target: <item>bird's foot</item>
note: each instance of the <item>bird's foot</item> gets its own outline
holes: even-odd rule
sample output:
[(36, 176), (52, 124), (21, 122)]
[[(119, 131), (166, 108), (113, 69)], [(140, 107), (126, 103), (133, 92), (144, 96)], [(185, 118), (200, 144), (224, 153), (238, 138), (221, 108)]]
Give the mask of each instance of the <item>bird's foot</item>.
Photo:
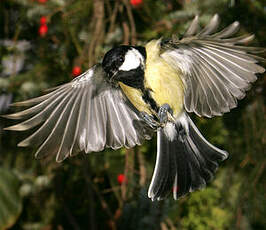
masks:
[(145, 112), (141, 112), (140, 114), (142, 118), (145, 122), (147, 124), (153, 129), (157, 129), (160, 125), (160, 123), (153, 118), (154, 117), (150, 115)]
[(158, 113), (158, 117), (161, 124), (165, 124), (165, 123), (170, 121), (173, 122), (175, 121), (173, 117), (173, 111), (170, 106), (169, 104), (163, 104), (159, 109)]

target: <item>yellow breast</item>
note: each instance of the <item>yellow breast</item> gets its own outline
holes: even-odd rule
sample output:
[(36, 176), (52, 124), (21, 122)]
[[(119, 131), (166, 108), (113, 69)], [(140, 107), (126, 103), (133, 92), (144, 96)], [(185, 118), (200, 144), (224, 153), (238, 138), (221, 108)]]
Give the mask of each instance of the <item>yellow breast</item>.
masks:
[(146, 104), (142, 98), (142, 94), (140, 90), (132, 87), (128, 86), (121, 82), (119, 82), (119, 84), (122, 90), (131, 103), (134, 105), (137, 110), (141, 112), (145, 112), (148, 114), (152, 115), (153, 113), (153, 111), (151, 111), (149, 106)]
[(151, 95), (157, 103), (160, 106), (166, 103), (169, 104), (173, 111), (174, 116), (178, 116), (181, 111), (183, 110), (184, 90), (183, 82), (180, 78), (180, 73), (167, 64), (164, 59), (160, 57), (160, 48), (158, 40), (153, 40), (146, 45), (146, 50), (147, 54), (145, 74), (145, 87), (150, 88), (151, 90)]

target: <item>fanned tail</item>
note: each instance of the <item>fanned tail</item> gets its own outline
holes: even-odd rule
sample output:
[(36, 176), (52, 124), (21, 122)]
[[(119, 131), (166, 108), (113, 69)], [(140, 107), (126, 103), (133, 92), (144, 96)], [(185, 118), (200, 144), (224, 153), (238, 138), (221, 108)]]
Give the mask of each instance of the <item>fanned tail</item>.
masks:
[(156, 163), (151, 183), (149, 188), (148, 195), (152, 200), (160, 200), (164, 198), (172, 192), (175, 200), (188, 193), (205, 187), (206, 183), (211, 180), (218, 166), (218, 162), (224, 160), (228, 157), (228, 153), (215, 147), (206, 140), (201, 134), (188, 115), (184, 113), (175, 123), (167, 123), (164, 128), (157, 131), (157, 154)]

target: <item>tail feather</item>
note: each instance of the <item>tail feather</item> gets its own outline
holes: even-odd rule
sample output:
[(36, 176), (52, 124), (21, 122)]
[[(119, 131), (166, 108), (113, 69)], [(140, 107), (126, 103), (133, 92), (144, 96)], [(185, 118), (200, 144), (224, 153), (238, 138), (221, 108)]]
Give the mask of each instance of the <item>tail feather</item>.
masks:
[(211, 180), (218, 166), (218, 162), (226, 159), (228, 155), (227, 151), (220, 150), (211, 144), (202, 136), (197, 128), (187, 114), (183, 114), (175, 123), (177, 124), (169, 123), (157, 132), (157, 155), (155, 167), (151, 183), (149, 188), (148, 195), (152, 200), (159, 200), (164, 198), (172, 192), (175, 200), (188, 193), (205, 187), (206, 183)]

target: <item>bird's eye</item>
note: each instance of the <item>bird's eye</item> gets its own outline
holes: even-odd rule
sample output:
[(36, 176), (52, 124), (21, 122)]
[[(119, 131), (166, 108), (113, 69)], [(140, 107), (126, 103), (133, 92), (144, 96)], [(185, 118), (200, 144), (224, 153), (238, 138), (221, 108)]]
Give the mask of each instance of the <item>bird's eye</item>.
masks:
[(124, 57), (121, 56), (119, 59), (119, 61), (120, 63), (124, 62)]

